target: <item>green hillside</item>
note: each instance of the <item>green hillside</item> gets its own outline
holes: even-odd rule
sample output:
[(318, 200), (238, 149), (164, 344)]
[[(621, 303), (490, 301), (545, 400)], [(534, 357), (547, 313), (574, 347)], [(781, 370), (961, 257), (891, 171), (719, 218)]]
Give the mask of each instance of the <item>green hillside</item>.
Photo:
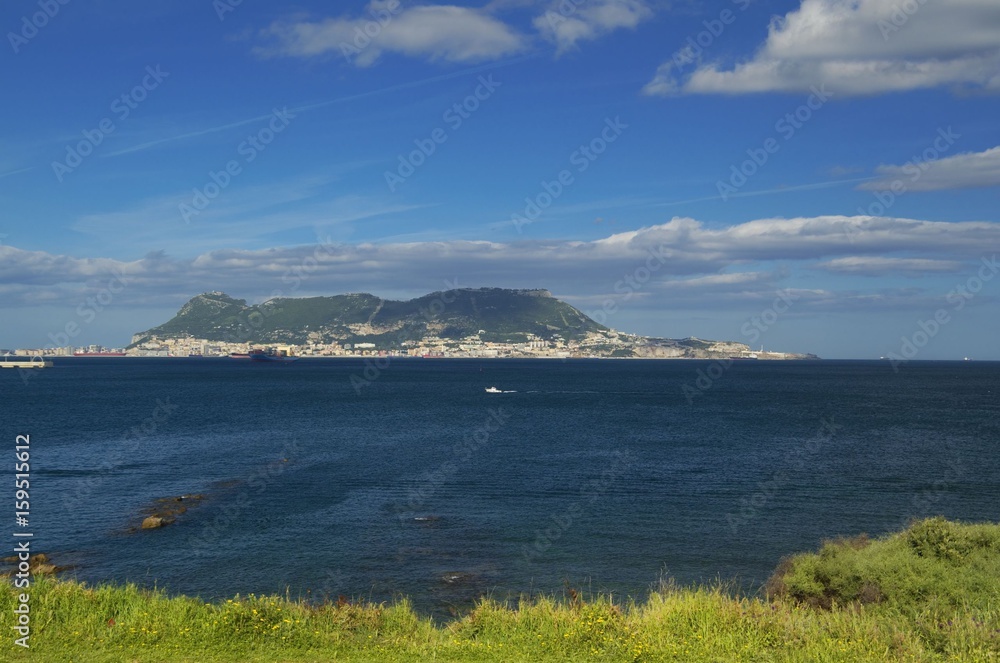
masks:
[(546, 290), (514, 290), (494, 288), (452, 290), (434, 293), (408, 301), (385, 300), (369, 294), (349, 294), (324, 297), (274, 299), (254, 306), (220, 292), (211, 292), (194, 297), (169, 322), (133, 336), (133, 346), (154, 338), (162, 339), (190, 337), (214, 341), (266, 343), (347, 342), (375, 342), (389, 347), (408, 341), (419, 341), (428, 336), (456, 339), (478, 334), (482, 340), (505, 342), (525, 341), (530, 334), (547, 340), (557, 335), (566, 340), (578, 338), (589, 332), (606, 329), (573, 307), (555, 298)]

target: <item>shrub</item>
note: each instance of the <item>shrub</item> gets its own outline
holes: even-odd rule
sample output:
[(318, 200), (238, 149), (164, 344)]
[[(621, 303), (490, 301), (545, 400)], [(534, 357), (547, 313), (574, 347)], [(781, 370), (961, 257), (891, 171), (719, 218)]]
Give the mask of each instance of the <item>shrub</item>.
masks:
[(789, 599), (798, 603), (828, 609), (836, 605), (864, 605), (890, 603), (898, 608), (912, 609), (929, 601), (949, 609), (964, 604), (988, 605), (995, 600), (1000, 569), (1000, 526), (953, 523), (937, 517), (917, 522), (902, 533), (874, 540), (863, 537), (826, 541), (817, 553), (800, 554), (783, 560), (765, 586), (766, 594), (773, 599)]
[(936, 517), (921, 521), (911, 526), (904, 534), (906, 540), (919, 556), (954, 562), (961, 562), (969, 551), (971, 542), (961, 536), (958, 531), (959, 526), (940, 517)]

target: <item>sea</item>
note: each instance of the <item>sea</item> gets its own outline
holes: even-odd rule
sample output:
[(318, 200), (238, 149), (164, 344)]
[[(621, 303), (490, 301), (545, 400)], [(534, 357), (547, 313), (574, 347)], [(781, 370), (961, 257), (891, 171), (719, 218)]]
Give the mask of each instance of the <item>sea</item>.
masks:
[[(723, 584), (732, 591), (754, 594), (785, 555), (816, 549), (825, 540), (865, 533), (876, 536), (899, 530), (914, 519), (940, 515), (965, 521), (1000, 521), (1000, 362), (608, 360), (310, 359), (281, 364), (224, 358), (57, 358), (51, 369), (0, 371), (8, 514), (11, 531), (32, 532), (32, 547), (84, 583), (129, 582), (211, 600), (250, 594), (280, 594), (305, 600), (393, 601), (406, 596), (420, 613), (444, 620), (464, 613), (483, 595), (503, 600), (574, 590), (640, 600), (663, 582)], [(30, 519), (20, 527), (13, 519), (15, 436), (30, 435)], [(142, 530), (144, 517), (170, 507), (176, 520), (166, 527)]]

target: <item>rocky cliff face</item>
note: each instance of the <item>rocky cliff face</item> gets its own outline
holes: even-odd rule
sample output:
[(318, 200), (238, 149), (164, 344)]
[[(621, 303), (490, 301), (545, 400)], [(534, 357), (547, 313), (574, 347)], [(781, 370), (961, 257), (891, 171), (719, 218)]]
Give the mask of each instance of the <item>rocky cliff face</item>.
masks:
[(521, 342), (532, 336), (547, 339), (557, 337), (568, 340), (606, 329), (573, 307), (555, 298), (546, 290), (513, 290), (494, 288), (452, 290), (434, 293), (409, 301), (384, 300), (366, 293), (326, 297), (273, 299), (259, 305), (250, 306), (221, 292), (204, 293), (193, 298), (167, 323), (133, 336), (133, 346), (155, 337), (160, 339), (192, 337), (213, 341), (277, 343), (334, 342), (388, 342), (419, 341), (428, 336), (455, 338), (477, 335), (493, 341)]

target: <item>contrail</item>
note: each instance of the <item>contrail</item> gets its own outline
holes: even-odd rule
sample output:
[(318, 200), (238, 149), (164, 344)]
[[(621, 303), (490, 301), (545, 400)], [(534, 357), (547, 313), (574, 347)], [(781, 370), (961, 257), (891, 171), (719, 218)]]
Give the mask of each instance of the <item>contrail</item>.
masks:
[(33, 170), (36, 166), (31, 166), (29, 167), (23, 168), (4, 173), (0, 173), (0, 179), (6, 178), (6, 177)]
[[(292, 113), (304, 112), (336, 104), (345, 103), (379, 95), (420, 86), (519, 63), (537, 56), (529, 55), (496, 63), (469, 68), (463, 70), (410, 82), (390, 86), (380, 89), (310, 104), (302, 105), (291, 109)], [(102, 155), (104, 157), (113, 157), (145, 150), (166, 143), (223, 131), (250, 124), (257, 123), (272, 117), (272, 113), (213, 127), (146, 142)]]
[[(773, 194), (834, 187), (844, 184), (871, 180), (876, 178), (876, 176), (868, 176), (866, 177), (856, 178), (800, 185), (787, 187), (781, 187), (764, 190), (734, 193), (729, 195), (728, 198), (748, 197)], [(653, 207), (660, 207), (718, 200), (723, 200), (722, 196), (717, 195), (692, 199), (677, 201), (658, 203), (649, 206)]]

